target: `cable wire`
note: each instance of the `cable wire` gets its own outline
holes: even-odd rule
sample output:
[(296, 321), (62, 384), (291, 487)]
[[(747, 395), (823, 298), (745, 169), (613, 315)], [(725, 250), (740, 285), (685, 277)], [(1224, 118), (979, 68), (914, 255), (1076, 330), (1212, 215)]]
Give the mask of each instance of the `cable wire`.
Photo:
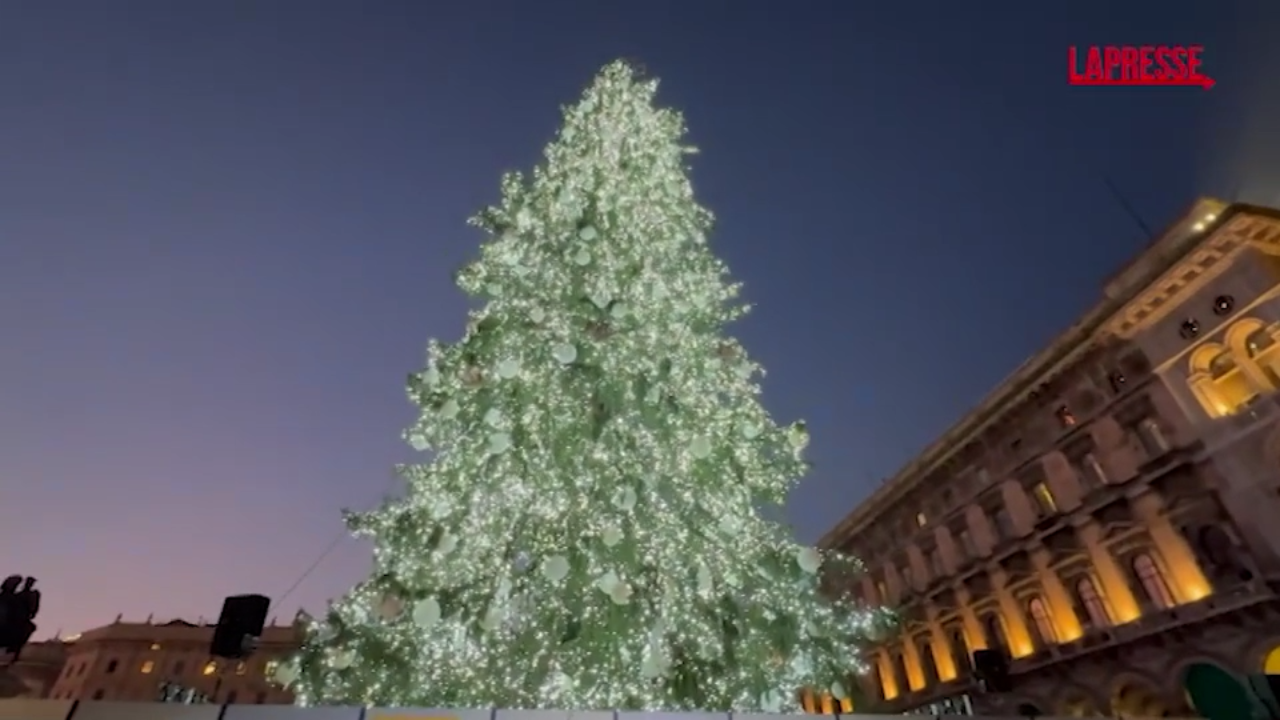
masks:
[[(345, 538), (350, 537), (350, 530), (344, 526), (324, 550), (297, 578), (279, 597), (271, 601), (270, 608), (275, 609), (301, 585), (337, 548)], [(384, 493), (384, 502), (394, 488), (397, 481), (401, 479), (399, 475), (393, 474)]]
[(288, 588), (288, 589), (270, 604), (273, 609), (281, 603), (290, 595), (308, 578), (339, 545), (348, 535), (348, 531), (344, 528), (329, 544), (325, 549)]

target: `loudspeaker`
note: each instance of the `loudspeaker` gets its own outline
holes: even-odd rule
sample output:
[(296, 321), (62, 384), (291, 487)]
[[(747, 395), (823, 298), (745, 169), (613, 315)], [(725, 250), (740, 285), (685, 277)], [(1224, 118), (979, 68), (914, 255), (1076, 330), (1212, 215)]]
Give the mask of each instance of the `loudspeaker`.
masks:
[(982, 682), (987, 692), (1003, 693), (1012, 691), (1012, 682), (1009, 676), (1009, 668), (1007, 659), (1003, 653), (997, 650), (989, 649), (980, 649), (972, 652), (972, 658), (975, 677)]
[(271, 599), (261, 595), (241, 595), (226, 598), (223, 605), (210, 647), (210, 656), (232, 659), (239, 659), (247, 656), (253, 651), (253, 640), (261, 636), (265, 626)]

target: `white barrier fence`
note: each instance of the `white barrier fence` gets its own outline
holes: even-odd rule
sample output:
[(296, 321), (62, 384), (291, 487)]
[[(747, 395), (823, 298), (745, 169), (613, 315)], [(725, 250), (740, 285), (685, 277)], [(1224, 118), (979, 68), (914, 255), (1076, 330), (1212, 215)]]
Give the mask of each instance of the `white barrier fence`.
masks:
[[(188, 705), (163, 703), (13, 699), (0, 701), (0, 720), (801, 720), (812, 720), (817, 716), (807, 715), (792, 716), (738, 713), (655, 713), (599, 711), (582, 712), (545, 710), (454, 710), (415, 708), (318, 707), (310, 708), (282, 705)], [(844, 720), (867, 720), (884, 716), (853, 714), (838, 716)], [(916, 715), (906, 717), (934, 720), (940, 716)], [(1066, 718), (1043, 717), (1038, 720), (1066, 720)]]

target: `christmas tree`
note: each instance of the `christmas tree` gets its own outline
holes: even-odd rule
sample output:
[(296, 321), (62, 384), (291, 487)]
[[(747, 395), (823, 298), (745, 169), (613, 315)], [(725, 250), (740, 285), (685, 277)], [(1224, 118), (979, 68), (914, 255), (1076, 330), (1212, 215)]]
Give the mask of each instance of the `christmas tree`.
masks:
[(429, 462), (403, 468), (408, 494), (376, 511), (347, 517), (354, 531), (374, 539), (374, 576), (309, 623), (308, 642), (282, 674), (302, 703), (472, 708), (795, 710), (803, 687), (847, 697), (860, 664), (857, 642), (875, 630), (881, 615), (820, 591), (820, 575), (843, 560), (797, 544), (785, 529), (760, 517), (760, 508), (779, 504), (804, 471), (804, 425), (775, 426), (758, 399), (761, 369), (723, 329), (748, 309), (706, 243), (713, 217), (695, 203), (685, 166), (682, 117), (653, 105), (657, 85), (621, 61), (605, 67), (578, 104), (565, 111), (563, 127), (530, 179), (512, 173), (502, 181), (502, 201), (472, 220), (488, 237), (479, 259), (458, 274), (458, 286), (484, 305), (471, 314), (464, 338), (453, 346), (432, 342), (426, 368), (410, 377), (409, 394), (422, 413), (405, 437), (416, 450), (432, 452)]

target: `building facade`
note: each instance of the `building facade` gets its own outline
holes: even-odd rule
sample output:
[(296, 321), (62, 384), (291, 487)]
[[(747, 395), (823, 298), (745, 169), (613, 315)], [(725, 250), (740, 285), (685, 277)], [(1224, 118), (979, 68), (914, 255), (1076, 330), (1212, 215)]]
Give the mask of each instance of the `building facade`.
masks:
[[(1194, 716), (1184, 683), (1242, 683), (1250, 673), (1280, 673), (1280, 275), (1280, 211), (1207, 200), (1200, 200), (1137, 258), (1108, 281), (1097, 304), (1049, 346), (1024, 363), (976, 408), (862, 503), (822, 540), (823, 546), (848, 552), (865, 561), (868, 571), (847, 590), (869, 604), (899, 608), (899, 634), (869, 652), (874, 672), (864, 679), (867, 711), (902, 712), (967, 701), (978, 713), (1009, 713), (1026, 703), (1049, 715)], [(1009, 658), (1013, 692), (982, 693), (972, 678), (972, 652), (984, 648), (999, 649)]]
[(231, 661), (210, 657), (208, 653), (214, 626), (209, 624), (193, 624), (179, 620), (163, 623), (125, 622), (118, 619), (114, 623), (64, 639), (65, 658), (45, 697), (56, 699), (143, 701), (158, 700), (162, 683), (171, 683), (196, 690), (218, 703), (267, 704), (293, 703), (292, 694), (271, 682), (277, 664), (298, 648), (301, 636), (294, 626), (271, 625), (265, 629), (256, 652), (245, 661)]
[(0, 669), (0, 699), (11, 698), (45, 698), (62, 669), (66, 660), (67, 646), (63, 641), (55, 639), (50, 641), (29, 643), (18, 660)]

